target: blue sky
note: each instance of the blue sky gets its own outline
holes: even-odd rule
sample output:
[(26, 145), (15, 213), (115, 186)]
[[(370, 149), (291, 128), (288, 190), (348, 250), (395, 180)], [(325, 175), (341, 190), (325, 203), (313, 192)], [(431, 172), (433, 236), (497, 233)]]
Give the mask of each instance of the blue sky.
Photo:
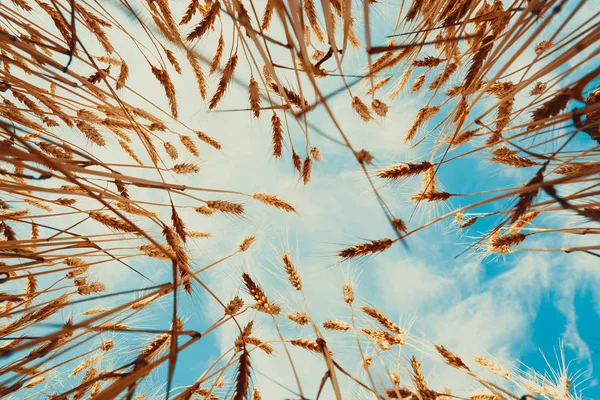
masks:
[[(223, 300), (242, 293), (241, 272), (249, 272), (262, 282), (268, 296), (283, 306), (284, 314), (301, 308), (301, 299), (282, 283), (283, 272), (278, 258), (282, 251), (290, 251), (304, 282), (308, 303), (315, 321), (348, 317), (341, 295), (341, 287), (346, 278), (356, 282), (358, 302), (375, 305), (405, 328), (410, 326), (416, 349), (440, 343), (457, 353), (471, 366), (475, 355), (489, 355), (509, 367), (524, 368), (518, 361), (543, 373), (559, 366), (557, 355), (562, 347), (571, 372), (586, 371), (581, 378), (584, 398), (600, 398), (598, 376), (600, 344), (600, 264), (595, 257), (580, 254), (514, 253), (502, 258), (482, 258), (471, 252), (461, 255), (463, 249), (499, 222), (489, 218), (477, 223), (463, 236), (458, 234), (449, 219), (410, 237), (408, 250), (399, 245), (378, 256), (356, 262), (340, 263), (333, 254), (343, 246), (394, 235), (350, 151), (314, 134), (310, 139), (323, 153), (323, 161), (314, 167), (312, 183), (305, 187), (294, 172), (287, 151), (282, 161), (272, 159), (269, 118), (254, 119), (247, 113), (209, 112), (189, 83), (190, 75), (175, 79), (183, 118), (187, 124), (218, 139), (225, 147), (220, 153), (206, 146), (201, 147), (201, 173), (192, 177), (170, 176), (170, 180), (205, 187), (278, 194), (298, 208), (298, 215), (280, 213), (256, 202), (246, 201), (246, 218), (203, 217), (188, 209), (182, 212), (190, 229), (214, 233), (213, 238), (196, 240), (189, 246), (194, 255), (192, 265), (199, 268), (233, 251), (246, 235), (256, 235), (259, 241), (247, 252), (200, 275)], [(370, 150), (378, 167), (415, 159), (423, 154), (402, 144), (405, 131), (427, 96), (411, 97), (407, 90), (395, 100), (386, 119), (364, 124), (352, 110), (346, 93), (334, 98), (330, 104), (355, 148)], [(440, 186), (455, 194), (526, 182), (535, 170), (513, 171), (476, 157), (455, 162), (439, 171)], [(175, 385), (191, 384), (222, 351), (229, 348), (237, 332), (230, 324), (216, 334), (209, 335), (180, 355)], [(256, 374), (253, 382), (269, 398), (283, 398), (291, 394), (262, 375), (271, 377), (287, 387), (295, 388), (283, 351), (272, 360), (259, 353), (253, 360)], [(203, 330), (223, 311), (197, 286), (194, 295), (182, 303), (181, 314), (189, 329)], [(409, 196), (421, 186), (419, 177), (401, 184), (376, 183), (395, 213), (406, 220), (414, 209)], [(139, 277), (115, 264), (95, 273), (114, 291), (144, 284)], [(309, 398), (318, 384), (324, 370), (320, 359), (300, 350), (292, 353), (300, 362)], [(130, 64), (132, 86), (144, 86), (152, 101), (166, 108), (161, 89), (149, 77), (146, 64)], [(142, 327), (169, 327), (170, 309), (168, 298), (144, 311), (134, 321)], [(335, 354), (360, 374), (351, 337), (335, 334), (326, 336)], [(123, 347), (132, 346), (132, 350), (115, 353), (102, 365), (126, 363), (149, 339), (112, 334)], [(383, 41), (392, 26), (387, 13), (399, 5), (383, 3), (373, 15), (375, 40)], [(460, 380), (448, 369), (425, 357), (425, 366), (435, 388)], [(170, 280), (170, 265), (154, 261), (138, 260), (133, 263), (157, 282)], [(420, 206), (408, 224), (414, 227), (450, 210), (447, 204)], [(529, 238), (523, 247), (555, 247), (567, 240), (580, 244), (593, 242), (593, 238), (538, 237)], [(247, 107), (247, 89), (233, 85), (221, 105), (221, 109)], [(339, 137), (322, 111), (316, 111), (309, 120), (333, 137)], [(356, 52), (349, 54), (345, 65), (348, 73), (361, 73), (365, 58)], [(109, 142), (105, 150), (88, 145), (98, 156), (118, 162), (116, 141)], [(271, 322), (256, 314), (259, 338), (276, 337)], [(310, 332), (283, 321), (282, 328), (290, 337), (308, 337)], [(164, 384), (164, 376), (158, 372), (141, 389), (152, 392)], [(479, 199), (456, 197), (450, 200), (452, 209)], [(197, 48), (210, 58), (215, 47), (202, 40)], [(299, 130), (291, 131), (297, 148), (305, 147)], [(241, 65), (238, 71), (240, 79), (248, 81), (247, 66)], [(511, 204), (508, 200), (476, 211), (482, 212)], [(324, 92), (337, 88), (338, 82), (324, 84)], [(135, 104), (135, 95), (124, 93), (124, 99)], [(178, 204), (195, 205), (189, 199), (178, 198)], [(364, 85), (359, 83), (354, 90), (363, 97)], [(573, 146), (590, 146), (584, 137)], [(137, 196), (149, 198), (155, 194), (141, 192)], [(224, 196), (234, 202), (240, 197)], [(436, 126), (437, 118), (426, 126)], [(558, 218), (573, 218), (567, 214)]]
[[(597, 259), (590, 256), (535, 253), (509, 255), (503, 258), (482, 260), (468, 253), (457, 258), (472, 238), (458, 236), (447, 221), (410, 238), (408, 252), (399, 245), (379, 256), (360, 262), (339, 266), (331, 254), (344, 245), (392, 235), (368, 185), (348, 151), (314, 135), (311, 141), (321, 149), (325, 160), (315, 168), (313, 182), (306, 188), (292, 176), (289, 158), (282, 163), (265, 157), (270, 151), (267, 125), (240, 115), (242, 129), (224, 128), (218, 115), (210, 115), (207, 120), (212, 129), (252, 143), (251, 155), (232, 149), (240, 163), (251, 167), (262, 185), (276, 182), (270, 192), (280, 193), (299, 207), (300, 217), (291, 221), (278, 215), (252, 219), (260, 233), (261, 243), (252, 260), (234, 266), (234, 270), (249, 268), (262, 278), (271, 275), (262, 269), (277, 260), (276, 252), (262, 249), (282, 248), (280, 243), (292, 243), (307, 290), (314, 284), (314, 297), (308, 296), (316, 318), (338, 316), (341, 303), (340, 288), (345, 277), (356, 277), (363, 301), (375, 303), (394, 319), (405, 322), (414, 321), (413, 330), (428, 340), (441, 343), (469, 359), (469, 355), (488, 353), (522, 368), (516, 360), (543, 373), (558, 368), (560, 361), (557, 357), (563, 347), (570, 372), (584, 371), (583, 396), (595, 399), (599, 394), (594, 370), (598, 368), (599, 337), (594, 336), (592, 327), (597, 326), (600, 296), (595, 284), (600, 278)], [(391, 106), (391, 112), (385, 120), (365, 124), (352, 112), (346, 93), (333, 100), (331, 105), (356, 149), (366, 148), (373, 154), (378, 166), (415, 159), (419, 150), (409, 150), (401, 143), (405, 130), (426, 96), (414, 98), (405, 92)], [(454, 163), (440, 170), (440, 183), (450, 192), (459, 193), (490, 189), (527, 182), (535, 171), (512, 171), (475, 157)], [(404, 218), (412, 211), (413, 202), (405, 200), (421, 183), (416, 179), (405, 184), (382, 186), (382, 193), (394, 211)], [(383, 36), (390, 32), (386, 11), (395, 6), (383, 3), (381, 12), (374, 15), (374, 37), (384, 41)], [(412, 221), (412, 226), (449, 211), (445, 205), (418, 209)], [(593, 238), (531, 238), (526, 247), (536, 247), (533, 240), (540, 240), (540, 246), (555, 247), (564, 240), (574, 240), (577, 244), (592, 243)], [(335, 131), (322, 112), (315, 112), (310, 121), (335, 138)], [(467, 235), (478, 237), (491, 229), (498, 220), (488, 219), (471, 227)], [(346, 73), (358, 73), (365, 60), (354, 52), (347, 62)], [(244, 105), (243, 89), (238, 94), (230, 93), (227, 100)], [(479, 198), (458, 198), (451, 199), (452, 206), (457, 207)], [(511, 203), (507, 201), (477, 210), (482, 213)], [(591, 146), (585, 135), (574, 146)], [(544, 32), (538, 40), (547, 39), (551, 34)], [(237, 183), (236, 173), (226, 179)], [(428, 126), (435, 126), (438, 122), (435, 118)], [(268, 179), (275, 174), (279, 179)], [(360, 84), (355, 91), (361, 93)]]

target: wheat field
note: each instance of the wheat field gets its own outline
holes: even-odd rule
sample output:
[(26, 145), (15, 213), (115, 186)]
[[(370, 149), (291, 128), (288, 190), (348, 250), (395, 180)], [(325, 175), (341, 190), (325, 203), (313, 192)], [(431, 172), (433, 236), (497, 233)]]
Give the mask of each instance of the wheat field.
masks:
[[(522, 343), (523, 316), (540, 307), (522, 293), (556, 297), (556, 315), (571, 315), (572, 282), (597, 287), (600, 247), (595, 235), (600, 233), (600, 3), (592, 0), (420, 0), (405, 1), (275, 0), (6, 0), (0, 2), (0, 297), (0, 397), (11, 399), (413, 399), (594, 399), (594, 359), (573, 370), (563, 347), (572, 348), (587, 315), (569, 318), (565, 335), (549, 330), (545, 335), (558, 347), (555, 363), (541, 356), (534, 366), (511, 357)], [(459, 314), (479, 316), (483, 322), (474, 326), (458, 321)], [(596, 309), (600, 298), (576, 299)], [(526, 340), (537, 350), (539, 336)]]

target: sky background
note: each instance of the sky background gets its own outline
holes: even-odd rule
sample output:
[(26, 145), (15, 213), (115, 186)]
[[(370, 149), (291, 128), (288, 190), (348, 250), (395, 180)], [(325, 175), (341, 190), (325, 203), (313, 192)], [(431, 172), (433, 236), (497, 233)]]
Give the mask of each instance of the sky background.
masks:
[[(374, 305), (414, 335), (413, 348), (425, 349), (432, 344), (443, 344), (472, 366), (474, 355), (488, 355), (510, 368), (530, 367), (544, 373), (560, 366), (559, 353), (563, 350), (571, 373), (583, 371), (578, 381), (584, 398), (600, 398), (598, 380), (600, 341), (600, 264), (597, 258), (583, 254), (541, 253), (518, 253), (496, 258), (483, 258), (476, 252), (461, 253), (468, 245), (491, 229), (498, 220), (478, 222), (465, 233), (459, 233), (449, 219), (409, 237), (407, 249), (398, 244), (380, 255), (363, 260), (340, 263), (335, 254), (338, 249), (367, 240), (393, 237), (393, 233), (350, 150), (312, 133), (311, 144), (319, 147), (324, 159), (314, 166), (311, 184), (304, 186), (293, 169), (288, 151), (280, 161), (272, 158), (270, 113), (256, 120), (248, 112), (209, 112), (191, 83), (188, 70), (183, 76), (174, 78), (183, 121), (221, 141), (224, 149), (220, 152), (201, 144), (200, 173), (192, 177), (170, 176), (167, 180), (204, 187), (277, 194), (294, 205), (299, 214), (284, 214), (253, 201), (245, 201), (246, 217), (232, 218), (222, 215), (204, 217), (187, 208), (181, 212), (189, 230), (212, 232), (214, 237), (191, 242), (192, 267), (199, 268), (233, 251), (247, 235), (256, 235), (258, 242), (248, 251), (200, 275), (223, 300), (244, 293), (240, 274), (247, 271), (261, 283), (270, 299), (282, 305), (282, 314), (302, 309), (301, 299), (285, 285), (280, 254), (289, 250), (302, 278), (312, 316), (317, 323), (332, 318), (349, 320), (340, 289), (347, 278), (356, 283), (357, 303)], [(406, 90), (392, 103), (387, 118), (365, 123), (353, 112), (347, 94), (333, 98), (330, 104), (357, 151), (364, 147), (375, 157), (374, 164), (384, 166), (416, 159), (422, 154), (402, 143), (405, 131), (428, 95), (413, 96)], [(458, 161), (439, 171), (440, 187), (454, 193), (469, 193), (529, 181), (535, 170), (513, 170), (476, 157)], [(446, 203), (420, 206), (409, 220), (414, 204), (408, 198), (422, 185), (419, 178), (396, 184), (376, 183), (393, 211), (413, 227), (476, 199), (456, 197)], [(207, 336), (180, 355), (175, 385), (191, 384), (213, 360), (230, 347), (237, 332), (231, 323), (217, 334)], [(279, 351), (275, 357), (253, 354), (254, 383), (266, 399), (282, 399), (293, 395), (285, 387), (296, 389), (284, 352)], [(183, 302), (181, 312), (189, 329), (204, 330), (223, 310), (197, 287), (194, 295)], [(292, 353), (302, 373), (307, 397), (313, 398), (325, 368), (319, 357), (293, 348)], [(431, 361), (437, 357), (423, 349), (426, 374), (433, 388), (466, 380), (465, 395), (475, 385), (446, 366)], [(132, 87), (143, 88), (150, 100), (168, 110), (163, 93), (150, 77), (146, 63), (130, 63)], [(96, 272), (112, 291), (145, 284), (137, 275), (117, 265), (108, 265)], [(361, 375), (351, 334), (327, 334), (329, 345), (354, 374)], [(391, 31), (399, 3), (385, 2), (374, 7), (374, 40), (384, 43), (384, 36)], [(168, 328), (170, 308), (167, 298), (158, 305), (147, 308), (136, 320), (140, 326)], [(558, 247), (569, 243), (594, 244), (594, 238), (538, 237), (529, 238), (521, 247)], [(152, 260), (139, 260), (132, 263), (158, 282), (170, 280), (170, 265)], [(247, 87), (231, 86), (219, 108), (223, 110), (248, 107)], [(88, 143), (86, 148), (102, 159), (123, 161), (117, 141), (109, 140), (105, 150)], [(277, 337), (271, 322), (262, 315), (250, 313), (256, 320), (258, 338)], [(339, 137), (322, 111), (316, 111), (309, 120), (332, 137)], [(358, 52), (350, 52), (345, 65), (347, 73), (363, 73), (364, 59)], [(311, 337), (311, 332), (282, 319), (282, 329), (290, 336)], [(164, 383), (164, 368), (140, 389), (158, 392)], [(130, 361), (134, 351), (122, 351), (103, 361), (104, 366)], [(214, 41), (202, 39), (195, 48), (210, 59), (214, 50)], [(117, 334), (108, 335), (120, 343), (143, 347), (147, 338), (122, 338)], [(241, 61), (236, 76), (248, 82), (248, 67)], [(296, 148), (303, 149), (303, 140), (297, 129), (292, 132)], [(581, 221), (567, 214), (554, 216), (574, 225)], [(578, 17), (582, 18), (599, 3), (591, 1)], [(137, 197), (158, 201), (155, 194), (140, 192)], [(512, 204), (510, 200), (478, 211), (487, 211)], [(325, 93), (338, 87), (339, 81), (323, 85)], [(136, 105), (135, 95), (123, 92), (123, 98)], [(573, 146), (591, 146), (583, 136)], [(208, 93), (213, 93), (217, 80), (210, 79)], [(180, 1), (173, 3), (175, 11), (187, 5)], [(178, 204), (198, 205), (180, 197)], [(364, 84), (358, 84), (355, 91), (362, 96)], [(218, 198), (240, 201), (238, 196), (226, 196)], [(362, 39), (362, 25), (358, 22), (357, 35)], [(538, 40), (546, 39), (550, 33), (543, 32)], [(439, 120), (435, 119), (426, 126), (433, 128)], [(181, 151), (183, 161), (191, 156)]]

